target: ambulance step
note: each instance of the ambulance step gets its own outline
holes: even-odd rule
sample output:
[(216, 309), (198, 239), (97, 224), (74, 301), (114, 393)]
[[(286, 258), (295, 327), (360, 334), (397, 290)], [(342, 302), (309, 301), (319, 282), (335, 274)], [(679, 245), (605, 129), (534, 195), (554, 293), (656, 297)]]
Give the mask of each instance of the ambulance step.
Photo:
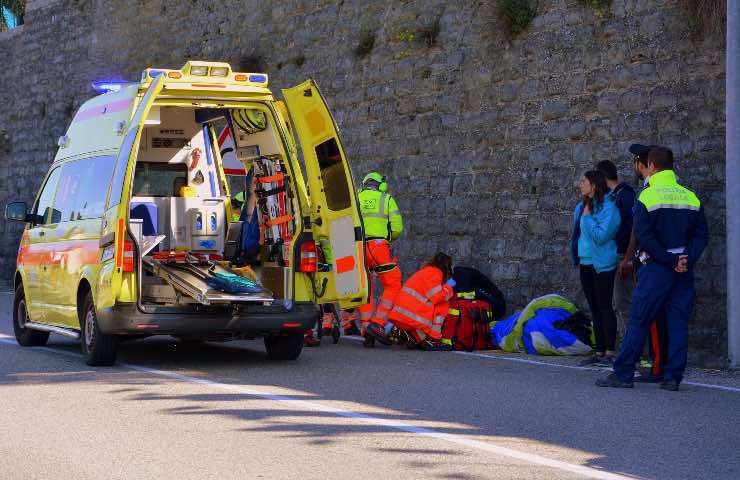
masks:
[(80, 333), (75, 330), (59, 327), (41, 324), (30, 322), (26, 322), (24, 325), (25, 328), (52, 333), (53, 333), (74, 339), (80, 339)]

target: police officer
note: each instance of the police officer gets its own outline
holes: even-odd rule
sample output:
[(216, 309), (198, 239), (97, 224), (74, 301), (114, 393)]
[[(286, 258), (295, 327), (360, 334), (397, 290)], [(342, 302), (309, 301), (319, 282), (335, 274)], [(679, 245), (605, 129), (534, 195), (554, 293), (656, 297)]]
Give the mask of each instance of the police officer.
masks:
[(393, 301), (402, 286), (402, 274), (397, 261), (391, 250), (391, 242), (396, 240), (403, 232), (403, 221), (397, 203), (388, 192), (388, 184), (385, 177), (377, 172), (370, 172), (363, 178), (363, 187), (358, 194), (365, 235), (365, 252), (367, 265), (371, 272), (375, 273), (383, 287), (383, 292), (376, 310), (373, 297), (372, 278), (370, 284), (369, 303), (358, 308), (362, 333), (365, 337), (365, 347), (372, 347), (376, 339), (386, 344), (390, 344), (384, 331), (390, 309), (393, 307)]
[(614, 366), (614, 373), (596, 381), (596, 386), (626, 388), (633, 387), (635, 363), (640, 357), (650, 325), (661, 308), (665, 311), (668, 329), (668, 347), (667, 358), (663, 368), (662, 389), (677, 391), (686, 367), (688, 344), (688, 322), (693, 309), (695, 295), (693, 269), (708, 242), (708, 229), (702, 205), (695, 194), (677, 183), (673, 167), (673, 153), (665, 147), (654, 147), (648, 153), (649, 186), (640, 193), (635, 211), (634, 229), (642, 265), (639, 272), (631, 308), (629, 325)]

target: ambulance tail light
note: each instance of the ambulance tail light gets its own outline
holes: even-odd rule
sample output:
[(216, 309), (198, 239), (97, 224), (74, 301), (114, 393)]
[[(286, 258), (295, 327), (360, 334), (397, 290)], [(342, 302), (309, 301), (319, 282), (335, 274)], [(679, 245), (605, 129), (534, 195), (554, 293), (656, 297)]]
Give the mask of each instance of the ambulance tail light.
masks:
[(310, 273), (317, 272), (318, 268), (318, 254), (316, 242), (313, 240), (307, 240), (300, 244), (300, 258), (299, 271), (306, 273)]
[(133, 243), (128, 241), (124, 241), (123, 255), (122, 270), (124, 272), (134, 272), (134, 248)]

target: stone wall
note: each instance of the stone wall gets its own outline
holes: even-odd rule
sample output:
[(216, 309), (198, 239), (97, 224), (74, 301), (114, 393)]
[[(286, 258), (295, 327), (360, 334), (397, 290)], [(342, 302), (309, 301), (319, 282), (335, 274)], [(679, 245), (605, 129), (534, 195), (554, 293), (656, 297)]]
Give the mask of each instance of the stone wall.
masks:
[[(580, 299), (577, 276), (567, 257), (571, 210), (578, 199), (576, 182), (581, 173), (603, 158), (616, 161), (625, 177), (634, 182), (627, 146), (634, 142), (666, 144), (677, 154), (679, 175), (706, 203), (712, 234), (710, 246), (698, 268), (698, 303), (691, 333), (693, 361), (720, 364), (726, 352), (724, 225), (724, 45), (721, 35), (696, 37), (685, 0), (612, 0), (610, 7), (599, 9), (577, 0), (542, 0), (534, 23), (517, 37), (511, 37), (493, 1), (391, 1), (327, 0), (270, 2), (264, 1), (30, 1), (24, 27), (0, 34), (0, 51), (10, 53), (0, 74), (0, 134), (8, 139), (0, 144), (0, 205), (11, 199), (31, 200), (54, 154), (56, 141), (79, 104), (90, 95), (89, 82), (106, 77), (136, 79), (144, 66), (178, 67), (191, 58), (229, 61), (237, 69), (259, 66), (268, 73), (276, 90), (314, 76), (326, 96), (339, 125), (357, 178), (372, 168), (386, 173), (407, 221), (407, 231), (396, 246), (407, 274), (437, 249), (451, 252), (458, 263), (475, 265), (491, 275), (516, 306), (541, 293), (560, 292)], [(11, 276), (20, 229), (17, 225), (0, 223), (0, 270), (5, 280)], [(374, 32), (374, 48), (361, 58), (355, 49), (366, 32)], [(434, 23), (438, 20), (439, 34), (434, 39)]]

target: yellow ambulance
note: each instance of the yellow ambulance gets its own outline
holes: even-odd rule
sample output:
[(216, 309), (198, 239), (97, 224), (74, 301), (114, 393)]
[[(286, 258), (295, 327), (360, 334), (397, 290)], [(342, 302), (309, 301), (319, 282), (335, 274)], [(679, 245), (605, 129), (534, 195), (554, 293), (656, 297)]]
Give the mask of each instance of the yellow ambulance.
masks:
[(361, 220), (351, 173), (335, 123), (313, 80), (282, 91), (285, 102), (274, 99), (265, 74), (233, 72), (228, 63), (191, 61), (179, 69), (147, 68), (138, 83), (95, 85), (106, 92), (82, 104), (60, 142), (58, 152), (32, 205), (14, 201), (6, 206), (6, 219), (26, 222), (17, 257), (13, 324), (17, 341), (24, 346), (44, 345), (50, 333), (80, 339), (85, 360), (91, 365), (113, 364), (120, 341), (154, 335), (169, 335), (184, 339), (222, 340), (264, 338), (267, 354), (273, 359), (296, 359), (302, 350), (304, 333), (316, 324), (319, 304), (337, 302), (346, 309), (366, 302), (368, 291)]

